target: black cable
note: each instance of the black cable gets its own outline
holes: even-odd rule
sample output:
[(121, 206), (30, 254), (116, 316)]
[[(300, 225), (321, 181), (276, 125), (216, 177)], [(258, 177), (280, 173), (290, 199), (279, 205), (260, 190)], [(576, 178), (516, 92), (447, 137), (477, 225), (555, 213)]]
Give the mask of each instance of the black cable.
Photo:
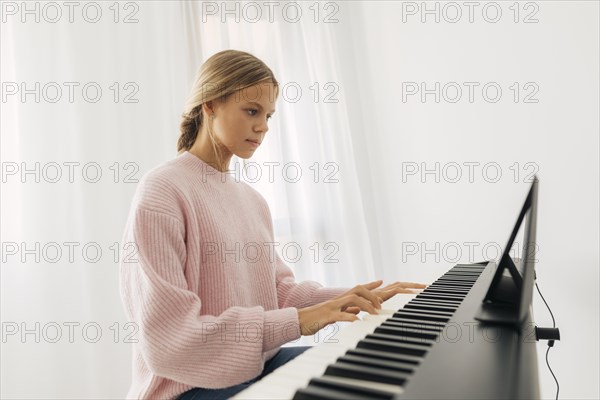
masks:
[(549, 311), (553, 321), (553, 328), (557, 327), (556, 326), (555, 321), (555, 319), (550, 308), (545, 299), (541, 293), (539, 288), (537, 284), (537, 282), (535, 282), (536, 288), (541, 297)]
[[(549, 344), (546, 354), (546, 362), (549, 369), (557, 385), (556, 400), (558, 400), (559, 390), (559, 383), (549, 364), (548, 358), (549, 350), (553, 346)], [(549, 311), (553, 321), (553, 328), (557, 328), (556, 327), (555, 319), (551, 310), (548, 304), (542, 294), (537, 284), (537, 282), (535, 282), (536, 288), (540, 296), (544, 302)], [(552, 343), (553, 345), (553, 341), (551, 341)]]
[(556, 399), (557, 400), (558, 400), (559, 390), (559, 385), (558, 381), (551, 368), (548, 359), (548, 355), (549, 351), (551, 348), (549, 345), (546, 354), (546, 362), (549, 369), (555, 381), (557, 386)]

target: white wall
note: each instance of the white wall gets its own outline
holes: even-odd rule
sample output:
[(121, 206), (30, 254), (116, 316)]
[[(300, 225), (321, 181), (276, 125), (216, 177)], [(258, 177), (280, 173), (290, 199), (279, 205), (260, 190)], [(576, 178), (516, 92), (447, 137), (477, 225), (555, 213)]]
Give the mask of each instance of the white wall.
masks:
[[(405, 14), (406, 23), (402, 22), (403, 10), (422, 3), (370, 2), (362, 7), (362, 13), (351, 14), (365, 25), (355, 24), (350, 41), (360, 79), (344, 85), (358, 128), (354, 133), (364, 146), (355, 148), (356, 158), (369, 157), (361, 177), (372, 203), (371, 236), (374, 253), (379, 255), (381, 275), (387, 279), (433, 279), (458, 262), (476, 261), (495, 256), (494, 247), (504, 247), (529, 185), (524, 178), (536, 168), (540, 181), (538, 221), (538, 283), (555, 316), (563, 338), (550, 352), (550, 362), (561, 384), (560, 398), (598, 398), (598, 331), (599, 201), (598, 4), (594, 2), (546, 2), (536, 2), (538, 23), (513, 23), (512, 2), (499, 2), (504, 16), (496, 24), (485, 22), (480, 11), (485, 3), (475, 10), (473, 24), (466, 21), (468, 9), (462, 6), (462, 21), (435, 23), (431, 14), (423, 24), (419, 14)], [(462, 100), (452, 104), (442, 96), (438, 104), (430, 94), (423, 103), (418, 95), (402, 100), (403, 82), (426, 82), (428, 90), (436, 83), (458, 82), (464, 90)], [(476, 89), (473, 103), (469, 103), (467, 88), (462, 82), (497, 83), (504, 92), (497, 103), (486, 102)], [(535, 103), (514, 102), (510, 87), (514, 82), (534, 82), (539, 88)], [(538, 346), (541, 391), (544, 398), (554, 398), (556, 386), (545, 364), (545, 345)], [(536, 291), (534, 295), (534, 317), (539, 326), (551, 326), (551, 317)], [(433, 174), (401, 176), (414, 165), (433, 169), (438, 162), (442, 173), (438, 184)], [(456, 171), (453, 162), (462, 166), (462, 179), (452, 184)], [(470, 161), (480, 163), (474, 170), (472, 184), (468, 178)], [(495, 184), (494, 165), (499, 165), (502, 176)], [(488, 174), (481, 173), (485, 164), (489, 164)], [(453, 99), (455, 92), (448, 92), (447, 98)], [(463, 254), (457, 261), (456, 248)]]

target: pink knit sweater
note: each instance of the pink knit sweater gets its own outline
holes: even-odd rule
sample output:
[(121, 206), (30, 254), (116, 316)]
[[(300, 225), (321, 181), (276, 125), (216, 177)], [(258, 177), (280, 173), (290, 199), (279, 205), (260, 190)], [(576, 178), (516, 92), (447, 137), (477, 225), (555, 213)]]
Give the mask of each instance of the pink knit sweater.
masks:
[(127, 318), (137, 326), (132, 360), (133, 374), (127, 398), (172, 399), (193, 387), (222, 388), (242, 383), (260, 374), (266, 361), (276, 354), (282, 344), (300, 338), (298, 309), (328, 300), (348, 289), (344, 288), (325, 288), (313, 281), (295, 282), (293, 273), (275, 251), (271, 215), (265, 199), (254, 189), (244, 182), (236, 181), (233, 175), (216, 170), (194, 155), (187, 151), (147, 172), (140, 181), (132, 202), (123, 238), (123, 245), (134, 243), (136, 254), (125, 255), (120, 265), (120, 292)]

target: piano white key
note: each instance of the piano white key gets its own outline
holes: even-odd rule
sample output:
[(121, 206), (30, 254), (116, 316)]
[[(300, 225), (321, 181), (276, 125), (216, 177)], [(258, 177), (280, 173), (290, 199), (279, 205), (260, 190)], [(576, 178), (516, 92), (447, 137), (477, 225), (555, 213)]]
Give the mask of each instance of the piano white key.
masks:
[(291, 399), (298, 388), (304, 388), (314, 376), (321, 376), (324, 372), (327, 366), (332, 363), (347, 350), (344, 346), (329, 345), (318, 347), (322, 352), (311, 352), (314, 348), (306, 351), (245, 390), (237, 394), (233, 399)]
[[(312, 377), (306, 381), (297, 379), (299, 378), (291, 374), (279, 374), (270, 381), (268, 385), (261, 385), (261, 381), (232, 398), (233, 399), (255, 400), (264, 399), (292, 399), (297, 390), (306, 387)], [(384, 383), (374, 382), (364, 380), (330, 376), (322, 376), (325, 369), (324, 367), (317, 377), (331, 382), (344, 383), (352, 385), (384, 391), (393, 395), (400, 394), (404, 391), (401, 387)]]
[(329, 343), (320, 346), (316, 346), (308, 350), (282, 366), (261, 380), (242, 392), (238, 393), (233, 399), (283, 399), (292, 398), (297, 389), (305, 387), (313, 377), (320, 376), (324, 373), (327, 366), (335, 362), (337, 358), (345, 354), (348, 349), (355, 347), (351, 345), (346, 345)]
[(337, 333), (328, 338), (328, 341), (322, 344), (319, 348), (330, 344), (338, 344), (343, 345), (347, 349), (355, 347), (358, 341), (365, 337), (368, 334), (373, 332), (376, 327), (380, 325), (383, 320), (376, 319), (364, 320), (365, 319), (355, 321)]
[(314, 371), (319, 368), (324, 367), (335, 361), (339, 357), (343, 355), (348, 349), (344, 346), (340, 346), (330, 345), (318, 347), (322, 351), (299, 356), (273, 372), (270, 376), (276, 372), (280, 375), (285, 374), (289, 374), (299, 376), (300, 374), (305, 375), (310, 378), (315, 373)]
[(382, 304), (382, 312), (379, 314), (392, 314), (405, 306), (407, 303), (418, 295), (418, 293), (413, 294), (398, 294), (387, 300)]
[[(329, 365), (334, 363), (337, 358), (345, 354), (347, 350), (355, 348), (358, 342), (377, 327), (416, 296), (418, 294), (398, 294), (382, 303), (382, 308), (377, 315), (364, 312), (357, 314), (361, 319), (348, 324), (332, 335), (328, 335), (325, 342), (309, 349), (245, 390), (237, 394), (233, 399), (291, 399), (298, 389), (306, 387), (311, 379), (315, 377), (321, 377)], [(394, 393), (401, 393), (402, 389), (393, 385), (340, 377), (326, 377), (326, 378), (378, 389)]]

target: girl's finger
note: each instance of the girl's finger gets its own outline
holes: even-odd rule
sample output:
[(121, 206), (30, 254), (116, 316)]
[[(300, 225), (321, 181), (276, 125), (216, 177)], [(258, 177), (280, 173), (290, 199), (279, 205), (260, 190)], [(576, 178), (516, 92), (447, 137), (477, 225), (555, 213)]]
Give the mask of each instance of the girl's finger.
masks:
[(342, 313), (337, 313), (333, 316), (336, 322), (346, 321), (351, 322), (358, 320), (360, 320), (360, 318), (356, 315), (352, 313), (340, 312)]
[(354, 293), (364, 298), (373, 304), (376, 308), (380, 308), (380, 303), (378, 302), (378, 298), (374, 291), (373, 291), (361, 286), (358, 286)]
[(421, 292), (422, 291), (417, 289), (403, 288), (396, 288), (395, 293), (413, 294), (417, 294)]
[(349, 308), (347, 307), (354, 306), (358, 307), (362, 310), (367, 312), (371, 314), (379, 314), (372, 303), (364, 298), (356, 294), (352, 294), (350, 295), (334, 301), (332, 305), (340, 310), (344, 307)]
[(388, 290), (398, 288), (396, 287), (407, 288), (414, 288), (418, 289), (422, 288), (426, 288), (428, 285), (419, 283), (409, 282), (396, 282), (394, 283), (389, 285), (384, 288)]
[(377, 280), (363, 285), (361, 285), (365, 287), (365, 288), (370, 290), (380, 286), (383, 282), (382, 280)]
[(409, 282), (400, 282), (402, 287), (405, 288), (414, 288), (416, 289), (425, 288), (429, 285), (419, 283)]

